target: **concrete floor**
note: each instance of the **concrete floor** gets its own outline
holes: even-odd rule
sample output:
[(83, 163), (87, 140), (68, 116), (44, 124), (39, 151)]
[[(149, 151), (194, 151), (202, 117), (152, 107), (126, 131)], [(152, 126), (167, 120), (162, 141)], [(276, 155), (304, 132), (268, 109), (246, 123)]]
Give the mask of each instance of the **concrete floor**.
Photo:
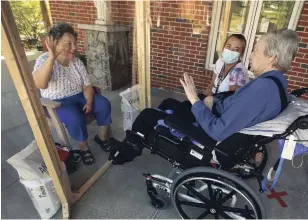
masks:
[[(179, 218), (174, 208), (170, 204), (165, 210), (157, 211), (149, 205), (149, 199), (146, 193), (145, 179), (141, 174), (145, 172), (156, 173), (166, 175), (170, 172), (172, 168), (170, 164), (161, 158), (155, 155), (151, 155), (148, 150), (144, 150), (143, 156), (136, 158), (133, 162), (120, 166), (112, 166), (90, 189), (73, 208), (72, 218), (100, 219), (105, 218), (145, 218), (170, 219)], [(34, 138), (30, 127), (28, 123), (13, 84), (5, 66), (5, 62), (2, 59), (1, 72), (1, 95), (2, 99), (1, 108), (1, 132), (2, 136), (1, 161), (1, 217), (13, 219), (19, 218), (26, 219), (40, 218), (39, 217), (25, 189), (19, 182), (17, 173), (11, 166), (7, 164), (6, 160), (27, 146)], [(293, 168), (289, 161), (285, 162), (277, 187), (274, 189), (278, 192), (285, 191), (289, 194), (283, 197), (284, 202), (289, 206), (283, 209), (276, 200), (267, 198), (268, 193), (259, 194), (266, 208), (268, 218), (308, 218), (308, 202), (307, 198), (308, 194), (308, 156), (305, 157), (303, 166), (298, 169)], [(96, 163), (90, 166), (85, 166), (81, 165), (77, 172), (73, 173), (70, 177), (72, 181), (73, 189), (79, 188), (108, 158), (108, 154), (104, 153), (95, 143), (93, 140), (97, 127), (95, 122), (88, 126), (90, 146), (96, 159)], [(124, 138), (120, 105), (119, 91), (113, 92), (107, 92), (103, 94), (112, 102), (112, 112), (113, 124), (112, 128), (115, 138), (120, 139)], [(152, 89), (152, 105), (157, 106), (165, 97), (172, 97), (183, 100), (185, 97), (177, 94), (157, 89)], [(275, 146), (269, 146), (271, 158), (268, 165), (272, 165), (276, 158)], [(256, 181), (251, 180), (246, 182), (257, 190)], [(53, 218), (61, 218), (62, 214), (60, 210)], [(35, 56), (28, 55), (29, 60), (35, 59)], [(301, 158), (296, 158), (297, 165)], [(76, 143), (72, 142), (74, 147), (78, 147)], [(56, 136), (53, 137), (57, 140)]]

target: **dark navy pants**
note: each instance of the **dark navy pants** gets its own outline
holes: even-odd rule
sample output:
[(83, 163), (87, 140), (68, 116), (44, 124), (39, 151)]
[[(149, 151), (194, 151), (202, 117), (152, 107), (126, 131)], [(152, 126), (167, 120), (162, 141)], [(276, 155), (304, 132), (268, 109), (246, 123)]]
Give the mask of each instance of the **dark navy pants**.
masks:
[[(61, 122), (64, 123), (71, 137), (75, 140), (80, 142), (82, 141), (86, 141), (88, 137), (86, 122), (86, 116), (83, 111), (83, 108), (86, 103), (86, 100), (82, 92), (73, 96), (58, 100), (54, 100), (62, 103), (61, 107), (57, 108), (57, 113)], [(95, 116), (98, 126), (102, 126), (107, 125), (112, 123), (111, 116), (111, 105), (108, 99), (100, 95), (96, 94), (95, 93), (93, 101), (92, 111), (91, 113)]]

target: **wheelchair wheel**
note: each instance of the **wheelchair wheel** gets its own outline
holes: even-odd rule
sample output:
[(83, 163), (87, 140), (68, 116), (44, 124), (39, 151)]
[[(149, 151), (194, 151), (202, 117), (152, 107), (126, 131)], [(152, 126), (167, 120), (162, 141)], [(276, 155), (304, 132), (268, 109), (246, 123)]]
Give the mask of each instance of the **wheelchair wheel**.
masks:
[(189, 169), (180, 174), (174, 181), (171, 190), (171, 196), (172, 202), (181, 217), (185, 219), (199, 219), (208, 218), (212, 215), (215, 219), (226, 218), (236, 219), (240, 218), (259, 219), (266, 218), (265, 214), (265, 210), (259, 198), (251, 188), (239, 178), (225, 171), (215, 169), (206, 167), (198, 167)]

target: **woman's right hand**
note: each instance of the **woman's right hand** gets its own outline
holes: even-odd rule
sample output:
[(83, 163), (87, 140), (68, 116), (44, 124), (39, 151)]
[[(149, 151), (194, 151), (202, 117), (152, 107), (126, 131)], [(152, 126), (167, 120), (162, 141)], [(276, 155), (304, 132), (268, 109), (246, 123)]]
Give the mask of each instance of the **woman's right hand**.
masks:
[(56, 49), (56, 45), (57, 47), (58, 40), (57, 40), (52, 37), (47, 37), (46, 42), (47, 47), (48, 49), (49, 55), (48, 57), (54, 60), (61, 54), (64, 49), (64, 48), (58, 51)]

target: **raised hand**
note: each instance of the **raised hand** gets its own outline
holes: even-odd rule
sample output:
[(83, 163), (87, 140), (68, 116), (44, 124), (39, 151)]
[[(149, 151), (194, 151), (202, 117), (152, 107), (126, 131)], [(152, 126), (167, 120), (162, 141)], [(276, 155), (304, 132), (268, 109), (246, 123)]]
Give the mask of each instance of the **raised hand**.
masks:
[(46, 42), (47, 47), (49, 52), (49, 57), (53, 59), (55, 59), (61, 54), (64, 49), (64, 48), (58, 51), (56, 49), (56, 45), (57, 47), (58, 40), (57, 40), (52, 37), (47, 37)]
[(193, 78), (186, 73), (184, 75), (184, 82), (181, 78), (180, 81), (185, 91), (187, 97), (192, 104), (200, 100), (199, 99), (196, 90)]

